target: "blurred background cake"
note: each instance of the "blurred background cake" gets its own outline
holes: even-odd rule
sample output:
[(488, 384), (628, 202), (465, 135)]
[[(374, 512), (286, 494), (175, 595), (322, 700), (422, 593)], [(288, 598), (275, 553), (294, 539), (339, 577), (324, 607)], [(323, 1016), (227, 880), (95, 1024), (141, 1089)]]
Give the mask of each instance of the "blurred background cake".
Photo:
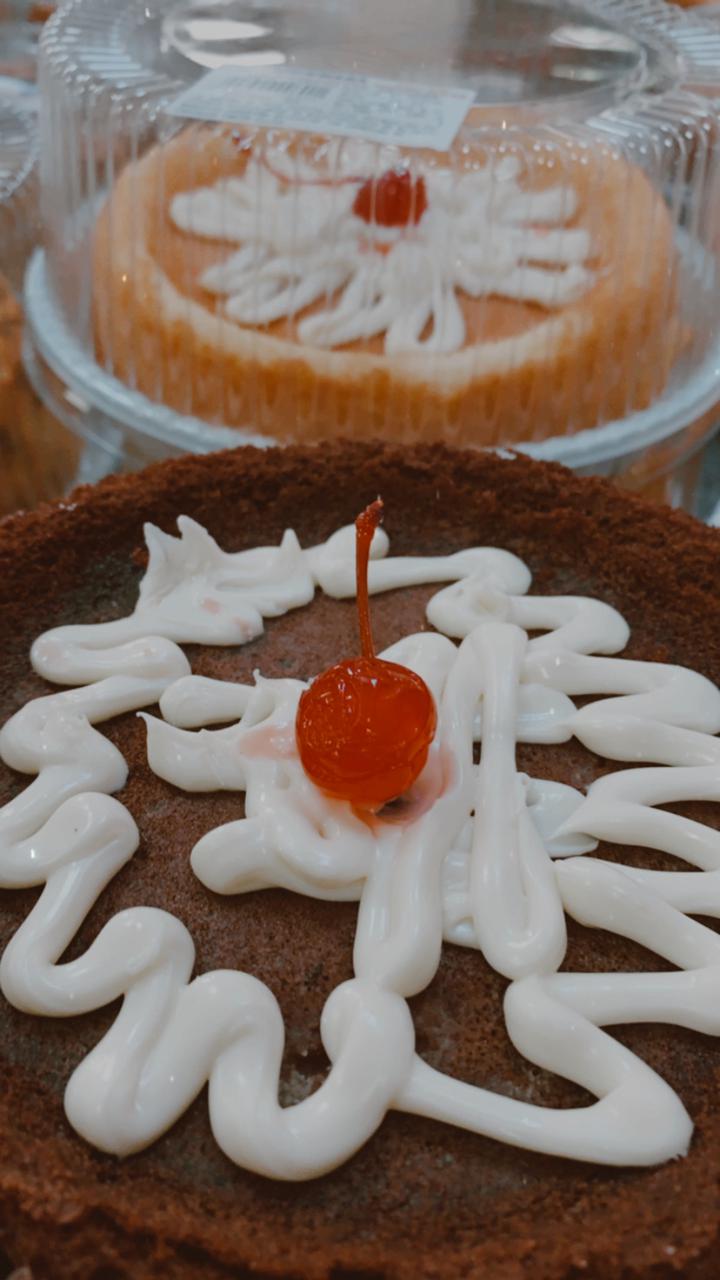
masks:
[(279, 439), (384, 438), (486, 444), (551, 436), (644, 408), (661, 393), (684, 342), (678, 297), (677, 254), (668, 207), (644, 174), (609, 146), (511, 130), (504, 141), (470, 118), (452, 153), (404, 152), (398, 147), (318, 137), (298, 139), (208, 126), (190, 127), (124, 170), (98, 220), (94, 244), (94, 320), (100, 359), (151, 397), (159, 386), (167, 402), (178, 410), (235, 426), (251, 424)]
[[(32, 84), (37, 39), (47, 8), (6, 0), (0, 6), (0, 104), (23, 113), (30, 136), (23, 163), (37, 146), (40, 160), (8, 197), (7, 148), (0, 150), (0, 268), (25, 312), (11, 339), (23, 412), (6, 398), (1, 417), (20, 440), (17, 475), (76, 436), (74, 468), (0, 493), (0, 508), (48, 496), (77, 477), (90, 479), (185, 451), (207, 452), (241, 440), (263, 443), (343, 437), (513, 446), (697, 510), (702, 453), (718, 422), (720, 319), (717, 135), (720, 118), (720, 28), (661, 0), (451, 0), (441, 7), (426, 0), (370, 0), (360, 8), (335, 0), (257, 0), (250, 8), (240, 0), (69, 0), (44, 28), (38, 89)], [(320, 113), (298, 108), (298, 77), (333, 100)], [(274, 83), (285, 96), (285, 115), (257, 114), (257, 92), (267, 100)], [(441, 144), (416, 125), (452, 119)], [(0, 149), (13, 132), (0, 121)]]
[[(45, 247), (29, 275), (30, 358), (36, 383), (97, 452), (97, 473), (187, 449), (203, 452), (240, 439), (268, 442), (343, 437), (521, 446), (584, 471), (615, 475), (676, 502), (692, 501), (692, 480), (681, 475), (714, 427), (720, 315), (711, 197), (718, 104), (695, 87), (720, 76), (720, 41), (663, 0), (605, 0), (590, 7), (536, 0), (368, 3), (360, 9), (326, 0), (301, 5), (208, 3), (70, 0), (48, 25), (43, 38), (41, 152)], [(442, 146), (410, 131), (392, 94), (347, 125), (360, 77), (365, 91), (390, 80), (396, 97), (427, 90), (437, 112), (462, 93), (466, 105)], [(325, 93), (331, 76), (349, 76), (324, 112), (287, 112), (297, 76), (321, 77), (306, 91)], [(286, 97), (284, 117), (259, 114), (252, 95), (274, 83)], [(227, 89), (212, 89), (220, 71)]]

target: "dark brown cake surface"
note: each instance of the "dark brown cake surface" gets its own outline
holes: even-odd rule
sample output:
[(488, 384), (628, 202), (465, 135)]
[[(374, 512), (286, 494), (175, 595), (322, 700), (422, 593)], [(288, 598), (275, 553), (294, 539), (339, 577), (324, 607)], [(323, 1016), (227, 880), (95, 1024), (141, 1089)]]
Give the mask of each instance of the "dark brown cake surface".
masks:
[[(170, 1132), (144, 1152), (120, 1161), (90, 1148), (68, 1126), (61, 1101), (67, 1078), (115, 1017), (116, 1006), (78, 1018), (41, 1019), (16, 1012), (0, 997), (1, 1242), (8, 1268), (28, 1264), (35, 1280), (215, 1280), (253, 1275), (263, 1277), (533, 1280), (715, 1280), (720, 1272), (720, 1042), (682, 1029), (654, 1025), (617, 1028), (614, 1033), (677, 1089), (696, 1126), (689, 1157), (652, 1169), (611, 1169), (540, 1156), (415, 1117), (390, 1113), (376, 1136), (346, 1165), (322, 1179), (296, 1185), (269, 1181), (236, 1168), (219, 1150), (209, 1128), (205, 1091)], [(182, 512), (202, 522), (228, 551), (274, 542), (291, 526), (305, 546), (323, 539), (382, 491), (393, 553), (440, 554), (473, 545), (497, 545), (521, 555), (534, 573), (534, 592), (593, 595), (620, 608), (633, 630), (628, 656), (687, 665), (720, 683), (720, 535), (683, 516), (622, 496), (604, 482), (579, 480), (560, 468), (480, 454), (340, 445), (266, 452), (247, 450), (174, 462), (77, 492), (68, 503), (0, 525), (0, 595), (4, 624), (0, 660), (0, 720), (51, 688), (30, 669), (31, 640), (53, 625), (119, 618), (133, 609), (143, 569), (142, 523), (148, 518), (170, 532)], [(77, 956), (117, 910), (138, 904), (164, 907), (186, 923), (196, 944), (197, 972), (218, 968), (245, 969), (270, 986), (287, 1022), (280, 1100), (291, 1104), (316, 1089), (329, 1067), (318, 1035), (321, 1010), (332, 989), (351, 975), (356, 906), (316, 902), (277, 890), (225, 898), (206, 890), (190, 869), (190, 850), (204, 832), (243, 813), (242, 794), (188, 795), (157, 779), (147, 768), (143, 722), (129, 714), (102, 726), (130, 762), (129, 782), (119, 796), (139, 823), (141, 848), (97, 902), (65, 957)], [(446, 945), (436, 980), (412, 1004), (419, 1053), (432, 1065), (462, 1079), (535, 1104), (565, 1107), (592, 1101), (582, 1091), (523, 1060), (510, 1045), (501, 1013), (505, 983), (476, 952)], [(265, 635), (242, 649), (186, 647), (194, 672), (244, 682), (258, 666), (266, 676), (310, 676), (356, 648), (354, 604), (318, 596), (310, 606), (266, 622)], [(670, 966), (633, 943), (570, 923), (566, 970), (659, 970)], [(520, 768), (582, 787), (613, 766), (574, 744), (519, 748)], [(378, 648), (422, 627), (430, 586), (373, 597), (373, 621)], [(0, 893), (0, 939), (7, 941), (38, 896), (30, 890)], [(602, 845), (600, 855), (650, 866), (672, 865), (644, 851)], [(18, 794), (30, 780), (0, 765), (0, 804)], [(716, 826), (716, 806), (696, 804), (680, 810)]]

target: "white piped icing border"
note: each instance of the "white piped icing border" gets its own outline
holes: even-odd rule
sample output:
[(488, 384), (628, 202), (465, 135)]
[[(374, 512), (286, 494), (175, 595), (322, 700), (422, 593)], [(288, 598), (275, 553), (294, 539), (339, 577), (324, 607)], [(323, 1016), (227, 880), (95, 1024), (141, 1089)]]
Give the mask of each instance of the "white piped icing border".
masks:
[[(536, 1151), (618, 1165), (651, 1164), (686, 1152), (693, 1126), (680, 1101), (663, 1079), (600, 1028), (632, 1021), (665, 1022), (720, 1036), (720, 937), (689, 915), (720, 915), (720, 832), (655, 808), (681, 800), (720, 800), (720, 693), (708, 680), (683, 668), (607, 657), (624, 649), (629, 630), (617, 611), (593, 599), (529, 597), (530, 573), (513, 555), (485, 547), (442, 558), (388, 558), (385, 534), (375, 538), (370, 591), (423, 582), (450, 582), (428, 604), (428, 618), (437, 631), (410, 636), (387, 652), (425, 677), (439, 706), (439, 729), (425, 770), (403, 811), (367, 820), (318, 791), (303, 773), (295, 751), (294, 722), (301, 681), (262, 679), (248, 687), (193, 677), (178, 643), (237, 644), (261, 633), (264, 619), (309, 602), (316, 586), (337, 597), (354, 593), (354, 530), (347, 528), (306, 552), (289, 532), (278, 547), (226, 555), (193, 521), (181, 518), (179, 540), (148, 528), (150, 561), (134, 614), (115, 623), (52, 630), (33, 645), (32, 665), (49, 679), (79, 687), (30, 702), (0, 732), (4, 762), (38, 778), (0, 813), (0, 884), (9, 888), (45, 884), (42, 896), (5, 950), (0, 967), (1, 990), (16, 1008), (50, 1016), (80, 1014), (125, 996), (116, 1022), (68, 1081), (65, 1110), (77, 1131), (100, 1149), (121, 1154), (140, 1149), (167, 1130), (209, 1080), (210, 1120), (217, 1141), (232, 1161), (282, 1180), (312, 1178), (342, 1163), (370, 1137), (391, 1107), (433, 1118)], [(295, 1106), (280, 1108), (277, 1088), (285, 1029), (270, 989), (247, 974), (221, 970), (190, 980), (195, 951), (186, 927), (165, 911), (138, 907), (116, 914), (78, 960), (57, 963), (99, 894), (137, 847), (138, 831), (128, 811), (108, 794), (125, 785), (126, 763), (93, 724), (159, 700), (164, 719), (147, 717), (149, 762), (159, 775), (188, 790), (244, 789), (247, 817), (206, 834), (192, 852), (194, 872), (214, 891), (233, 894), (274, 885), (320, 898), (359, 900), (353, 979), (335, 990), (324, 1008), (320, 1031), (332, 1068), (318, 1091)], [(432, 1069), (417, 1056), (407, 999), (433, 980), (444, 940), (478, 949), (509, 980), (504, 1013), (511, 1042), (532, 1062), (581, 1085), (599, 1099), (589, 1107), (566, 1110), (538, 1107), (463, 1083)], [(676, 973), (563, 973), (566, 916), (638, 941), (678, 967)], [(517, 773), (514, 744), (563, 742), (571, 737), (610, 759), (651, 765), (602, 776), (583, 794)], [(587, 857), (601, 839), (666, 850), (698, 870), (652, 873)], [(600, 695), (578, 711), (572, 697)], [(483, 742), (480, 765), (472, 764), (475, 741)], [(230, 720), (233, 726), (208, 732), (203, 726)]]

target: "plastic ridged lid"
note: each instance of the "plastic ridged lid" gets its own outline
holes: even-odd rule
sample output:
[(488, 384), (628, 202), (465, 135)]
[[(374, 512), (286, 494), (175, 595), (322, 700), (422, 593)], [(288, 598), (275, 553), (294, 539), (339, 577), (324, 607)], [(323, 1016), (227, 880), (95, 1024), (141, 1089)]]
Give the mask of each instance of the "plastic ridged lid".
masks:
[(36, 80), (39, 38), (44, 24), (55, 8), (54, 4), (39, 3), (34, 0), (0, 0), (0, 100), (15, 102), (24, 109), (37, 110)]
[(37, 113), (39, 101), (36, 83), (38, 43), (42, 27), (54, 6), (36, 3), (31, 0), (0, 0), (0, 273), (10, 280), (16, 289), (20, 287), (28, 256), (37, 240), (39, 229), (37, 177), (38, 142), (37, 135)]
[(684, 78), (687, 84), (720, 82), (720, 33), (714, 20), (720, 13), (720, 4), (686, 10), (664, 0), (600, 0), (599, 8), (611, 20), (614, 16), (622, 23), (628, 23), (651, 40), (658, 37), (670, 44), (685, 59)]
[[(437, 79), (442, 70), (436, 58), (428, 57), (428, 43), (443, 33), (473, 13), (477, 31), (487, 32), (490, 23), (497, 22), (500, 33), (496, 42), (496, 66), (509, 68), (514, 54), (540, 56), (545, 11), (561, 14), (576, 28), (575, 55), (603, 52), (603, 33), (624, 32), (626, 38), (639, 37), (649, 47), (683, 57), (683, 81), (720, 77), (720, 34), (696, 15), (658, 0), (577, 0), (572, 5), (548, 5), (535, 0), (457, 0), (438, 5), (432, 0), (413, 0), (412, 28), (405, 17), (393, 27), (393, 10), (382, 0), (364, 0), (360, 25), (348, 16), (354, 6), (337, 5), (336, 0), (308, 0), (303, 4), (233, 0), (209, 0), (191, 5), (184, 0), (124, 0), (69, 0), (46, 26), (43, 36), (44, 57), (49, 69), (77, 76), (76, 90), (88, 95), (119, 89), (135, 98), (146, 96), (145, 108), (153, 112), (156, 98), (169, 97), (210, 67), (231, 62), (242, 67), (275, 65), (318, 66), (320, 61), (335, 69), (381, 74), (394, 58), (393, 76)], [(537, 25), (526, 48), (518, 50), (518, 35), (509, 18), (512, 11), (531, 15)], [(419, 67), (408, 67), (399, 55), (411, 32), (418, 41), (423, 38), (423, 23), (427, 42)], [(473, 84), (473, 68), (458, 68), (453, 80)], [(607, 39), (604, 54), (622, 52)], [(402, 15), (402, 3), (394, 10)], [(582, 27), (587, 41), (583, 49)], [(585, 74), (581, 65), (575, 75)]]

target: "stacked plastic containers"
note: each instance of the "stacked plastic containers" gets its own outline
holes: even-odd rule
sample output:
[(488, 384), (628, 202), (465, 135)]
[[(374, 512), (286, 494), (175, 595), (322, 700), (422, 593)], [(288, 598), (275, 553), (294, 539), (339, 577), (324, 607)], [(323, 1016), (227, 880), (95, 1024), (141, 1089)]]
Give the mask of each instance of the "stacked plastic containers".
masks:
[(37, 177), (37, 121), (38, 97), (35, 83), (38, 41), (43, 22), (48, 15), (51, 6), (32, 3), (28, 0), (0, 0), (0, 276), (16, 290), (21, 288), (26, 264), (39, 233)]
[(4, 98), (0, 91), (0, 272), (14, 288), (21, 287), (25, 264), (37, 238), (38, 228), (36, 156), (36, 121), (33, 113), (24, 109), (9, 98)]
[(283, 0), (215, 0), (193, 5), (165, 0), (70, 0), (45, 28), (41, 56), (41, 167), (46, 249), (34, 259), (27, 283), (30, 373), (57, 413), (92, 443), (99, 469), (136, 465), (173, 451), (215, 449), (234, 442), (323, 441), (337, 436), (519, 447), (676, 503), (692, 505), (698, 461), (720, 402), (720, 210), (720, 32), (659, 0), (595, 0), (585, 6), (535, 0)]
[(17, 0), (0, 0), (0, 517), (16, 510), (62, 494), (77, 473), (80, 444), (44, 408), (28, 383), (22, 365), (23, 316), (21, 298), (25, 269), (40, 234), (38, 195), (37, 92), (34, 84), (38, 36), (48, 7)]

